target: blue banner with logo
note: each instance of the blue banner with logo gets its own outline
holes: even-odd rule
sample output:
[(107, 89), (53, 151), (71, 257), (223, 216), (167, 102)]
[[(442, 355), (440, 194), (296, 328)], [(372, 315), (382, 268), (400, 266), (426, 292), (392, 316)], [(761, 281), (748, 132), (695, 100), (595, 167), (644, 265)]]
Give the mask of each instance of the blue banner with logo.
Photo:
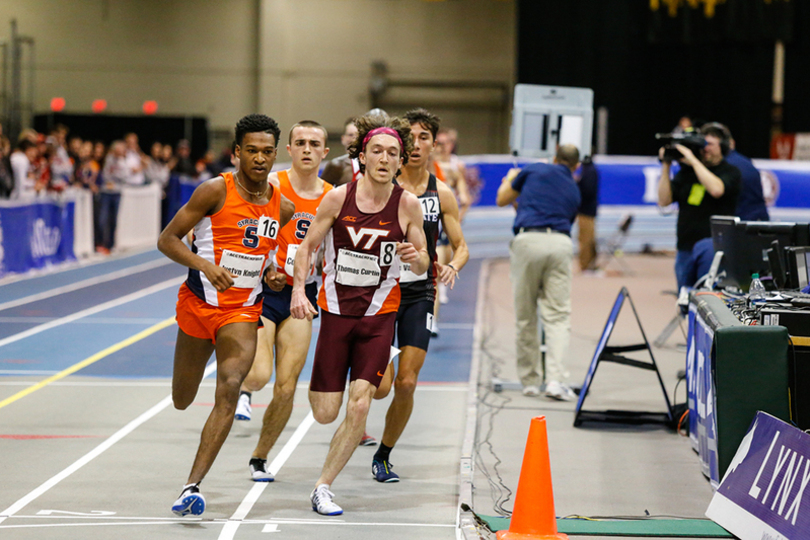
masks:
[(712, 349), (714, 337), (713, 331), (696, 310), (695, 305), (690, 303), (686, 366), (687, 399), (689, 410), (690, 437), (693, 447), (699, 454), (703, 474), (709, 478), (713, 486), (717, 486), (720, 481), (719, 474), (717, 432), (715, 409), (715, 398), (712, 368)]
[(75, 203), (71, 201), (67, 202), (43, 201), (24, 205), (8, 205), (0, 206), (0, 276), (9, 273), (20, 273), (75, 259), (73, 248), (74, 236), (74, 215)]
[[(630, 156), (597, 156), (593, 158), (599, 175), (599, 204), (633, 206), (657, 204), (657, 186), (660, 176), (661, 166), (656, 157)], [(810, 208), (810, 163), (774, 160), (757, 160), (752, 161), (760, 172), (764, 196), (768, 207), (789, 208)], [(522, 167), (533, 162), (522, 158), (494, 155), (481, 155), (462, 158), (468, 170), (468, 184), (472, 180), (477, 190), (476, 205), (495, 205), (497, 191), (502, 179), (513, 166)], [(673, 171), (678, 170), (675, 164)]]
[(810, 447), (810, 435), (766, 413), (758, 412), (752, 423), (707, 510), (706, 515), (742, 540), (781, 539), (793, 540), (810, 539)]

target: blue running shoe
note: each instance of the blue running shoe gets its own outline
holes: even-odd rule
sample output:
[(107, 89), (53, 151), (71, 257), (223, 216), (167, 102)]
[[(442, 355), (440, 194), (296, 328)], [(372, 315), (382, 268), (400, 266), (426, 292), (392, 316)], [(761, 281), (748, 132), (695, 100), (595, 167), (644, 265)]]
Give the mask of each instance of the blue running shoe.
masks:
[(179, 516), (194, 515), (201, 515), (205, 509), (205, 500), (203, 496), (200, 492), (197, 484), (190, 484), (184, 488), (179, 498), (174, 503), (172, 507), (172, 512)]
[(383, 483), (390, 483), (399, 482), (399, 477), (396, 473), (392, 472), (393, 465), (386, 461), (373, 460), (372, 465), (372, 474), (376, 481)]

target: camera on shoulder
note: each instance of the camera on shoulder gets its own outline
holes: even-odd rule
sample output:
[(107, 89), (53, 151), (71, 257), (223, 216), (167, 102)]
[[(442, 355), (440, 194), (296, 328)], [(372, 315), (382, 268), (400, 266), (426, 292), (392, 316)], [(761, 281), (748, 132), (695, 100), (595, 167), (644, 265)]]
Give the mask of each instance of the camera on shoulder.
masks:
[(680, 144), (688, 148), (696, 155), (703, 149), (706, 144), (704, 136), (695, 131), (687, 131), (676, 133), (657, 133), (655, 137), (664, 147), (663, 161), (676, 161), (684, 157), (681, 153), (674, 145)]

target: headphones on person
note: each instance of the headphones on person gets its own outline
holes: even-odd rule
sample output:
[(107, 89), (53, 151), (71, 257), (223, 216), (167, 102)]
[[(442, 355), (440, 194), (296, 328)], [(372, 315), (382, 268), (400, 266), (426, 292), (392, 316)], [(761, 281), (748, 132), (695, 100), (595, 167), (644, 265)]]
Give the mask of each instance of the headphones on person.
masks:
[[(700, 130), (703, 135), (707, 135), (706, 131), (709, 130), (720, 132), (719, 141), (721, 152), (725, 158), (731, 150), (731, 141), (732, 137), (729, 129), (724, 125), (718, 122), (713, 122), (702, 125)], [(715, 132), (710, 134), (715, 135)]]

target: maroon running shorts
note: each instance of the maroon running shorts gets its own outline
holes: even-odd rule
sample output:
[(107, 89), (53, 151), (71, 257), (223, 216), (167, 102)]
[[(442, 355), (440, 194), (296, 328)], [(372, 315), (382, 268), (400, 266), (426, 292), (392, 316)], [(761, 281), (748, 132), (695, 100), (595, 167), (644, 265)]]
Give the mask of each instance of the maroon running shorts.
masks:
[(351, 373), (350, 380), (363, 379), (378, 387), (388, 365), (395, 326), (396, 312), (370, 316), (350, 316), (336, 315), (322, 310), (321, 324), (314, 359), (314, 363), (309, 390), (320, 392), (342, 392), (345, 388), (347, 373)]

